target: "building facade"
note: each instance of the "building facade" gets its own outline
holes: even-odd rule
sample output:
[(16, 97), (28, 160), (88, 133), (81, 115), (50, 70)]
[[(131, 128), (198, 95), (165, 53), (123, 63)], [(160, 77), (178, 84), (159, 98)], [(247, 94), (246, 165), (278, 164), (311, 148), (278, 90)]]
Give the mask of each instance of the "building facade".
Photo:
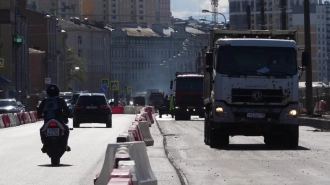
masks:
[(30, 48), (35, 48), (33, 49), (44, 51), (46, 56), (44, 62), (45, 72), (45, 77), (40, 78), (51, 78), (52, 83), (59, 83), (57, 78), (58, 72), (57, 64), (58, 60), (58, 55), (56, 43), (57, 32), (58, 32), (57, 26), (57, 22), (56, 18), (45, 13), (38, 12), (33, 10), (26, 9), (27, 5), (25, 1), (20, 1), (18, 8), (19, 13), (27, 19), (30, 23), (29, 40), (29, 44)]
[[(246, 11), (246, 6), (250, 4), (251, 16), (251, 29), (260, 29), (261, 27), (260, 4), (260, 0), (251, 0), (247, 1), (243, 0), (229, 0), (229, 4), (230, 26), (233, 29), (248, 29), (247, 22), (248, 21)], [(281, 22), (280, 15), (281, 9), (279, 0), (264, 0), (265, 21), (264, 25), (265, 29), (271, 30), (276, 29), (281, 29)], [(303, 5), (303, 0), (288, 0), (286, 5), (287, 17), (287, 23), (288, 27), (291, 27), (293, 22), (291, 17), (292, 7), (295, 6)], [(318, 0), (310, 0), (310, 4), (314, 5), (318, 4)]]
[(29, 41), (28, 37), (29, 29), (29, 24), (27, 20), (22, 16), (21, 16), (17, 10), (18, 1), (10, 0), (3, 0), (0, 4), (0, 33), (1, 31), (0, 38), (0, 98), (15, 98), (19, 101), (26, 103), (26, 99), (28, 94), (29, 73), (25, 71), (29, 69), (28, 60), (28, 45)]
[(87, 90), (90, 92), (100, 92), (101, 82), (101, 78), (110, 78), (111, 69), (110, 66), (111, 59), (110, 58), (110, 44), (111, 34), (110, 30), (105, 29), (101, 29), (90, 25), (80, 24), (76, 24), (72, 22), (61, 20), (58, 21), (62, 31), (63, 30), (68, 34), (67, 42), (67, 46), (75, 50), (78, 56), (85, 59), (86, 68), (88, 77), (87, 81), (82, 83), (76, 82), (74, 86), (74, 90)]
[[(205, 35), (205, 33), (190, 27), (186, 27), (186, 23), (177, 23), (171, 28), (165, 28), (160, 24), (155, 24), (150, 28), (144, 28), (137, 25), (134, 27), (121, 24), (117, 24), (111, 36), (111, 66), (112, 70), (111, 77), (112, 80), (119, 80), (121, 91), (125, 91), (125, 86), (132, 86), (133, 92), (137, 92), (146, 91), (146, 89), (156, 88), (164, 92), (169, 93), (170, 80), (174, 80), (176, 72), (194, 72), (198, 71), (196, 66), (202, 61), (196, 61), (201, 52), (203, 46), (207, 45), (207, 37), (199, 37), (198, 35)], [(189, 38), (190, 40), (184, 48), (183, 43)]]

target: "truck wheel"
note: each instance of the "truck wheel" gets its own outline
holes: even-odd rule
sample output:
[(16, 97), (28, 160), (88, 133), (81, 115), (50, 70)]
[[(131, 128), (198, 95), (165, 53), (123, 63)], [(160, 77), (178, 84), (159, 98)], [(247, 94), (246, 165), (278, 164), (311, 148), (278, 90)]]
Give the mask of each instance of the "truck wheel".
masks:
[(212, 129), (212, 127), (209, 133), (210, 133), (210, 147), (213, 148), (219, 148), (227, 146), (229, 143), (229, 135), (226, 131), (218, 129)]
[(269, 146), (273, 146), (279, 144), (280, 141), (277, 139), (279, 138), (273, 135), (265, 135), (264, 138), (264, 143)]
[(290, 129), (289, 129), (285, 135), (285, 145), (290, 148), (297, 148), (299, 144), (299, 126), (297, 125), (292, 125)]
[(182, 116), (178, 114), (175, 114), (175, 120), (182, 120)]

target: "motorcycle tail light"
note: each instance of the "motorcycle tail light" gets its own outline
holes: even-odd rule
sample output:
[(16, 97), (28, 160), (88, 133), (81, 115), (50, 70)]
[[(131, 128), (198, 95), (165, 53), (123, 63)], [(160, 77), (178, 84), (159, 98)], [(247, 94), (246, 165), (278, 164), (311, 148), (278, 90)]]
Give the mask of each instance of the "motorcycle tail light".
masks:
[(49, 125), (49, 127), (57, 127), (57, 123), (53, 122), (52, 121)]

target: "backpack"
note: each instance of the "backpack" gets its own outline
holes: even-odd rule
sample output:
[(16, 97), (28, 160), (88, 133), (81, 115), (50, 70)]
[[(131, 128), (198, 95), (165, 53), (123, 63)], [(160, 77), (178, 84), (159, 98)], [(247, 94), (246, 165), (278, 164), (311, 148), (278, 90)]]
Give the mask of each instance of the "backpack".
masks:
[(47, 98), (46, 101), (44, 109), (45, 112), (47, 112), (47, 115), (45, 115), (45, 118), (49, 120), (50, 119), (55, 119), (56, 115), (55, 110), (58, 110), (59, 108), (58, 100), (57, 97), (50, 97), (52, 98)]

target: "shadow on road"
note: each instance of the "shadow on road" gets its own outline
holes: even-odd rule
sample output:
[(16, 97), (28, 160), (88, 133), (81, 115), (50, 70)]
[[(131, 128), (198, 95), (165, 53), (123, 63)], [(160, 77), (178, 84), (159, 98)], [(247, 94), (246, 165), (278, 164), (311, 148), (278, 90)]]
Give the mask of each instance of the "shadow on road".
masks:
[(290, 148), (282, 146), (270, 146), (263, 144), (229, 144), (228, 146), (217, 149), (220, 150), (255, 150), (292, 150), (296, 151), (303, 150), (309, 150), (311, 149), (301, 146), (296, 147), (298, 148)]
[(60, 164), (57, 166), (53, 166), (50, 164), (44, 164), (42, 165), (37, 165), (40, 167), (70, 167), (74, 165), (66, 164)]

